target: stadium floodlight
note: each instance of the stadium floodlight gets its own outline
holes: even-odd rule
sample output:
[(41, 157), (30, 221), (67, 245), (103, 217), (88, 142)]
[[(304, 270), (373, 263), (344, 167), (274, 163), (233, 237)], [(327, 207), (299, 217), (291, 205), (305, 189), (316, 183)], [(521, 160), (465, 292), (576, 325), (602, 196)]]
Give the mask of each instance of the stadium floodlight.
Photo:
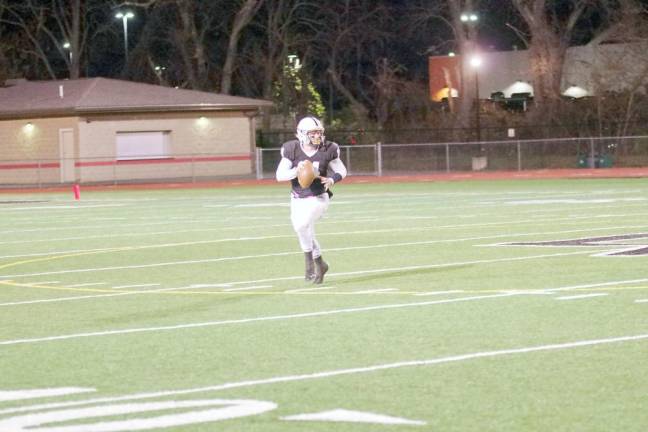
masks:
[(132, 19), (135, 16), (133, 12), (128, 11), (126, 12), (119, 12), (115, 14), (115, 18), (121, 19), (123, 23), (124, 39), (124, 46), (125, 58), (127, 64), (128, 62), (128, 19)]

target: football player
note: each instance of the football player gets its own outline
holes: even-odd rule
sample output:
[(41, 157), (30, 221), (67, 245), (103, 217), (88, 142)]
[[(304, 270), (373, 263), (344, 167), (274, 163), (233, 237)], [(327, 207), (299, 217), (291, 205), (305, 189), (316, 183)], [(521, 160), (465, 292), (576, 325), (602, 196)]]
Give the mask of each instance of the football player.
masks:
[[(291, 181), (291, 221), (305, 256), (305, 279), (317, 284), (321, 284), (328, 269), (327, 263), (323, 260), (319, 243), (315, 236), (315, 222), (321, 218), (329, 206), (329, 200), (332, 195), (331, 187), (346, 177), (347, 173), (346, 167), (340, 158), (340, 152), (338, 144), (326, 141), (322, 122), (315, 117), (309, 116), (300, 120), (297, 126), (296, 135), (297, 139), (289, 141), (283, 144), (281, 150), (281, 158), (276, 173), (276, 181)], [(312, 161), (315, 177), (309, 187), (300, 186), (297, 176), (298, 168), (307, 160)]]

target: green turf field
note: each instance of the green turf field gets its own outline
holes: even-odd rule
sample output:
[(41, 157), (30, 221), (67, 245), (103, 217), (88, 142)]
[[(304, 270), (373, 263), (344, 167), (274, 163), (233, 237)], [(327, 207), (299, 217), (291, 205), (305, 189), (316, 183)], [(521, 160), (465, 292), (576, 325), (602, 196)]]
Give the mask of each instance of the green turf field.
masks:
[[(646, 431), (648, 420), (648, 180), (511, 181), (338, 185), (326, 218), (318, 224), (318, 237), (331, 268), (322, 286), (303, 282), (303, 257), (289, 223), (288, 191), (286, 185), (214, 189), (82, 192), (82, 199), (75, 203), (71, 194), (0, 194), (0, 432), (30, 431), (53, 432), (161, 430), (168, 431), (290, 432), (305, 431)], [(567, 241), (571, 243), (533, 245), (529, 242)]]

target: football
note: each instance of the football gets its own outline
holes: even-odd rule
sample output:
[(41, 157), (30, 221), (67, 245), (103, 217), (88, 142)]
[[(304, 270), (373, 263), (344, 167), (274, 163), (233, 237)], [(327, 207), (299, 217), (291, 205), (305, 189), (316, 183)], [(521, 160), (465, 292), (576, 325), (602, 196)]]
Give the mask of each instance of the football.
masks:
[(300, 163), (297, 168), (297, 178), (299, 183), (302, 188), (306, 188), (310, 187), (316, 176), (312, 162), (309, 159)]

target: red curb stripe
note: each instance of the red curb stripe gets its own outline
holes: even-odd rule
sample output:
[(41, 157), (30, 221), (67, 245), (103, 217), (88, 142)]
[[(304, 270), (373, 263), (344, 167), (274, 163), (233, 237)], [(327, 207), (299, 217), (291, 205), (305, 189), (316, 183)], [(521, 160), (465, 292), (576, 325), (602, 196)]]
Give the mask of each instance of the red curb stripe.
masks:
[(84, 162), (76, 162), (74, 166), (79, 167), (103, 166), (122, 165), (131, 165), (154, 164), (172, 164), (194, 162), (216, 162), (242, 160), (251, 160), (251, 155), (235, 155), (233, 156), (219, 156), (195, 158), (180, 158), (158, 159), (146, 159), (110, 161)]
[(61, 164), (57, 163), (45, 163), (41, 164), (35, 163), (23, 163), (21, 164), (6, 164), (0, 165), (0, 169), (4, 170), (21, 169), (47, 168), (59, 168)]

